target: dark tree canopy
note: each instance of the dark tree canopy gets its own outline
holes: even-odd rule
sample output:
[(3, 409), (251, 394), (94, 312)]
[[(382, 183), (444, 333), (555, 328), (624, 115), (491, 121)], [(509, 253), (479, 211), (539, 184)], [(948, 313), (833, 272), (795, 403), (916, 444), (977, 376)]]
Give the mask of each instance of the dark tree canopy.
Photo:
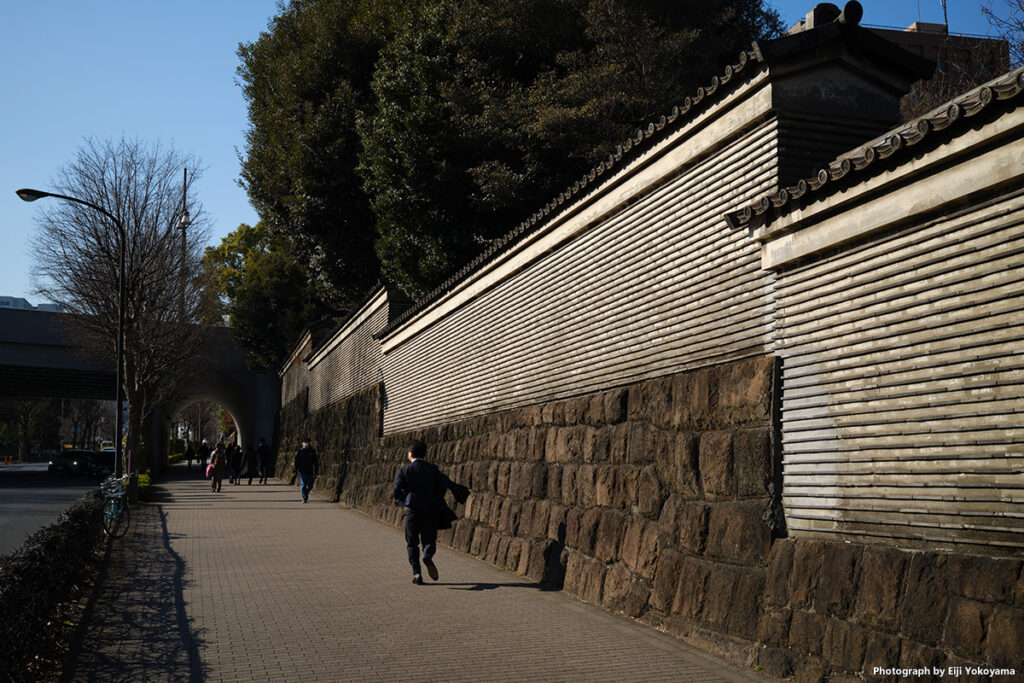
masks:
[(239, 46), (239, 75), (249, 107), (250, 125), (242, 168), (242, 181), (262, 221), (273, 231), (288, 236), (295, 246), (295, 256), (325, 292), (341, 302), (360, 295), (379, 274), (373, 247), (375, 236), (369, 203), (355, 169), (360, 147), (355, 124), (357, 112), (369, 106), (369, 83), (386, 22), (373, 15), (371, 3), (348, 0), (333, 2), (292, 2), (271, 23), (270, 30), (253, 43)]
[(261, 372), (275, 371), (291, 345), (309, 322), (319, 319), (325, 311), (314, 295), (314, 289), (303, 272), (290, 257), (286, 238), (269, 234), (262, 224), (251, 226), (242, 223), (237, 230), (227, 235), (217, 247), (208, 247), (203, 258), (203, 267), (222, 302), (224, 311), (228, 317), (235, 342), (247, 351), (247, 363), (251, 369)]
[(292, 0), (255, 43), (241, 45), (239, 76), (249, 103), (250, 125), (242, 179), (261, 217), (272, 231), (289, 235), (295, 246), (295, 255), (339, 305), (351, 305), (380, 275), (415, 295), (422, 295), (578, 177), (640, 126), (671, 109), (759, 37), (775, 35), (781, 30), (778, 15), (758, 0), (412, 0), (386, 3), (378, 0)]

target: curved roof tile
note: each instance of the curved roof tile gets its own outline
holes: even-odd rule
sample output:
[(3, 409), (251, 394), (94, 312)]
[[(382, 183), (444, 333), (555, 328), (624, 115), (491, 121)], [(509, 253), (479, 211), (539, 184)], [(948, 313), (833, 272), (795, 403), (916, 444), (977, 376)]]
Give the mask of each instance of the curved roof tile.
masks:
[[(733, 229), (751, 227), (757, 217), (766, 215), (772, 206), (775, 210), (773, 217), (783, 215), (808, 194), (811, 200), (826, 196), (846, 185), (840, 180), (864, 179), (905, 162), (909, 157), (899, 152), (920, 145), (938, 145), (963, 132), (967, 127), (955, 125), (962, 121), (975, 117), (985, 111), (991, 111), (990, 104), (1017, 98), (1024, 90), (1024, 67), (1006, 73), (966, 93), (920, 117), (904, 124), (836, 158), (814, 176), (800, 181), (794, 186), (779, 189), (726, 216), (727, 221)], [(892, 158), (889, 163), (881, 163)]]

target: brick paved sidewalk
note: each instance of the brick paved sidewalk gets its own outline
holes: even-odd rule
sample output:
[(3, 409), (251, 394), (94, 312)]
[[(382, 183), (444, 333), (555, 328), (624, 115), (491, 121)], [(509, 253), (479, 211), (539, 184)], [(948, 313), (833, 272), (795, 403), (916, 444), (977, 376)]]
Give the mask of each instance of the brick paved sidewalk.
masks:
[(267, 486), (225, 484), (223, 494), (211, 494), (207, 480), (178, 473), (163, 484), (157, 502), (133, 507), (133, 530), (120, 543), (93, 611), (80, 630), (81, 640), (62, 680), (178, 681), (183, 680), (236, 681), (709, 681), (767, 680), (761, 675), (732, 666), (647, 627), (554, 592), (455, 551), (440, 548), (436, 557), (441, 580), (413, 586), (400, 531), (321, 499), (302, 505), (297, 489), (276, 481)]

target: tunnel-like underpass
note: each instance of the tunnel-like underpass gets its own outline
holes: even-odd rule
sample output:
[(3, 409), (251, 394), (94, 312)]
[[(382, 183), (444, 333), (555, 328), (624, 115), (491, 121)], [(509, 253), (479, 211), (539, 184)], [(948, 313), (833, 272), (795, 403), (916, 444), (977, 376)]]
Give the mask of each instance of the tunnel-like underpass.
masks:
[[(95, 353), (76, 340), (74, 334), (67, 324), (68, 314), (0, 308), (0, 398), (72, 398), (110, 400), (114, 398), (116, 386), (113, 360)], [(175, 398), (155, 409), (144, 429), (150, 443), (155, 444), (151, 466), (166, 462), (166, 451), (171, 419), (182, 408), (198, 400), (210, 400), (220, 404), (232, 415), (238, 428), (238, 436), (244, 444), (254, 443), (261, 437), (273, 442), (275, 421), (280, 399), (279, 380), (276, 375), (255, 373), (246, 368), (244, 352), (236, 347), (227, 328), (196, 326), (196, 333), (205, 336), (201, 354), (181, 361), (190, 365)]]

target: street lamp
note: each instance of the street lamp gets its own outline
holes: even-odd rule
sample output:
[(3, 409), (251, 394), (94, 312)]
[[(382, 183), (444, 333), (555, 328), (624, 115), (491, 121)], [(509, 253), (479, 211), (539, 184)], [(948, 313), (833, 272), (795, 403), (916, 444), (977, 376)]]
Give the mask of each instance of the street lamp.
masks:
[(116, 370), (115, 446), (115, 476), (119, 477), (123, 475), (122, 463), (123, 449), (122, 437), (123, 427), (123, 415), (122, 411), (123, 399), (124, 332), (125, 320), (125, 264), (127, 236), (122, 222), (107, 210), (89, 201), (69, 196), (30, 189), (20, 189), (15, 192), (23, 201), (31, 202), (41, 198), (51, 197), (68, 201), (86, 206), (104, 215), (113, 221), (117, 227), (120, 238), (119, 261), (118, 302), (118, 324), (116, 350), (117, 363)]

